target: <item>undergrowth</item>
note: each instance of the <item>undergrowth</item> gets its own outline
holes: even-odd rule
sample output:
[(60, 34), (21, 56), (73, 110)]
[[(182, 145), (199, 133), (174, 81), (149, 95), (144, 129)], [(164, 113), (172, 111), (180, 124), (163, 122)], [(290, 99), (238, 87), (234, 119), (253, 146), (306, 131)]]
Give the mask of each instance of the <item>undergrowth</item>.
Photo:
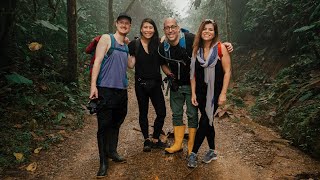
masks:
[[(39, 68), (39, 65), (25, 66), (19, 63), (11, 67), (10, 71), (1, 71), (1, 86), (3, 87), (0, 93), (1, 98), (0, 109), (1, 114), (3, 114), (0, 118), (0, 138), (0, 173), (6, 169), (22, 165), (29, 162), (31, 156), (36, 148), (48, 149), (50, 145), (64, 140), (63, 135), (68, 132), (76, 129), (82, 127), (83, 123), (84, 112), (83, 105), (88, 97), (87, 89), (82, 84), (83, 78), (80, 74), (80, 83), (75, 83), (67, 84), (63, 83), (60, 73), (57, 72), (52, 74), (55, 68), (51, 67), (43, 67)], [(15, 158), (14, 153), (22, 154), (23, 158)]]
[(306, 152), (319, 159), (320, 157), (320, 73), (320, 62), (316, 60), (314, 56), (302, 55), (300, 56), (292, 57), (294, 61), (291, 65), (279, 71), (274, 79), (269, 76), (263, 75), (263, 70), (257, 68), (253, 68), (246, 73), (245, 78), (238, 82), (238, 89), (232, 94), (245, 96), (245, 94), (253, 94), (257, 96), (255, 104), (250, 108), (250, 112), (254, 119), (260, 123), (273, 128), (280, 132), (285, 138), (291, 140), (294, 145)]

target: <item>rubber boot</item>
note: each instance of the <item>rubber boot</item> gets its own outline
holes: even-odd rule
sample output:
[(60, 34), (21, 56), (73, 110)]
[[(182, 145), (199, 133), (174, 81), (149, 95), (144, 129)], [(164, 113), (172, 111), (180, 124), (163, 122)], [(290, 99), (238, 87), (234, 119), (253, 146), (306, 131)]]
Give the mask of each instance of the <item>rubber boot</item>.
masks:
[(118, 140), (119, 134), (119, 129), (111, 129), (111, 131), (112, 132), (108, 133), (109, 135), (108, 139), (109, 137), (108, 153), (108, 157), (112, 159), (115, 162), (126, 162), (126, 159), (118, 154), (117, 151)]
[(194, 144), (196, 132), (197, 128), (191, 128), (187, 129), (189, 130), (188, 147), (188, 156), (191, 154)]
[(100, 161), (100, 165), (99, 170), (97, 174), (97, 178), (102, 178), (106, 176), (108, 167), (108, 160), (106, 156), (107, 155), (106, 146), (106, 140), (105, 142), (106, 138), (104, 137), (98, 137), (98, 145)]
[(165, 153), (167, 153), (171, 154), (182, 150), (182, 144), (184, 136), (185, 130), (185, 126), (174, 126), (174, 144), (169, 148), (165, 148)]

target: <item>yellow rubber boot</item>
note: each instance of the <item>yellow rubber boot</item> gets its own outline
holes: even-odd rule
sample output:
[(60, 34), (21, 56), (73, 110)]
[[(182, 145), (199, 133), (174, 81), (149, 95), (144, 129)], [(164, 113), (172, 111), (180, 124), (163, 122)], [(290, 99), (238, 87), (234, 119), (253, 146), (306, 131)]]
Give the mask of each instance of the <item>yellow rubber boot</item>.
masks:
[(165, 148), (165, 152), (171, 154), (182, 150), (182, 144), (184, 136), (185, 130), (185, 126), (174, 126), (174, 144), (169, 148)]
[(191, 154), (194, 144), (196, 132), (197, 128), (191, 128), (187, 129), (189, 130), (188, 147), (188, 156)]

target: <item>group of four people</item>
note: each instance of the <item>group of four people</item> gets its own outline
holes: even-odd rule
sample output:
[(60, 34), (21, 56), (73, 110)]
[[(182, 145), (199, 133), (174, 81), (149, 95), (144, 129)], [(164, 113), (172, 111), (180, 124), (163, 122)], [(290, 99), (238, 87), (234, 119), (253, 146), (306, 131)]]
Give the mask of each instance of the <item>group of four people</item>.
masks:
[[(217, 107), (226, 101), (226, 95), (231, 73), (231, 65), (229, 53), (233, 50), (230, 43), (219, 43), (217, 22), (209, 19), (202, 21), (196, 35), (187, 32), (183, 32), (174, 18), (168, 18), (164, 21), (163, 28), (165, 37), (160, 39), (156, 24), (151, 18), (145, 18), (142, 22), (140, 28), (141, 37), (129, 43), (129, 52), (126, 52), (126, 36), (130, 30), (132, 18), (124, 13), (120, 13), (116, 21), (116, 33), (102, 35), (96, 49), (96, 57), (92, 72), (90, 95), (90, 99), (99, 98), (101, 107), (97, 113), (98, 125), (97, 137), (100, 161), (100, 167), (96, 177), (105, 177), (108, 166), (108, 158), (121, 162), (126, 160), (117, 153), (119, 129), (124, 120), (127, 113), (127, 106), (128, 98), (127, 91), (128, 81), (126, 75), (127, 67), (131, 68), (135, 67), (135, 90), (139, 108), (139, 123), (145, 141), (143, 151), (147, 152), (154, 148), (164, 148), (166, 153), (174, 153), (182, 150), (182, 143), (185, 131), (183, 120), (184, 104), (186, 104), (186, 112), (188, 120), (189, 135), (188, 144), (188, 167), (197, 167), (197, 152), (206, 136), (210, 148), (202, 160), (207, 163), (217, 158), (215, 151), (213, 117)], [(161, 87), (162, 79), (160, 68), (171, 79), (170, 98), (170, 104), (174, 129), (174, 143), (170, 148), (159, 139), (166, 114), (165, 101)], [(156, 116), (152, 138), (149, 137), (148, 108), (150, 98), (156, 112)], [(111, 54), (106, 54), (110, 48), (118, 49)], [(115, 38), (115, 47), (111, 47), (111, 38)], [(198, 124), (198, 109), (202, 113)]]

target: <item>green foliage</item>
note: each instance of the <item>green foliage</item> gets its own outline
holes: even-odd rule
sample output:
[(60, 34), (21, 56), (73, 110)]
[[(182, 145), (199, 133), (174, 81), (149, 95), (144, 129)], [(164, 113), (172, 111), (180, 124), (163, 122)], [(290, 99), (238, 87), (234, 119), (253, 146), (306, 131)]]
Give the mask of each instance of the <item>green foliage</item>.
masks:
[(34, 85), (24, 86), (21, 84), (17, 84), (9, 85), (11, 92), (2, 98), (1, 108), (5, 116), (0, 119), (1, 129), (3, 129), (0, 134), (1, 138), (0, 144), (0, 150), (1, 154), (0, 163), (3, 162), (0, 166), (5, 167), (13, 166), (12, 162), (15, 162), (12, 153), (15, 152), (23, 153), (27, 161), (34, 148), (41, 147), (48, 147), (52, 143), (60, 141), (61, 135), (48, 136), (51, 129), (58, 125), (61, 126), (66, 126), (66, 129), (72, 130), (81, 127), (83, 123), (83, 118), (84, 112), (80, 105), (85, 103), (84, 101), (88, 96), (83, 96), (80, 88), (77, 89), (74, 84), (67, 86), (62, 83), (39, 81), (34, 80), (34, 75), (33, 78)]
[(40, 20), (35, 21), (36, 24), (41, 24), (43, 27), (56, 31), (60, 30), (58, 29), (60, 28), (52, 24), (48, 21)]
[(316, 157), (320, 158), (320, 150), (319, 146), (320, 142), (319, 136), (320, 128), (319, 120), (320, 108), (320, 76), (316, 72), (320, 66), (319, 62), (313, 60), (312, 56), (303, 55), (294, 57), (296, 62), (279, 72), (275, 79), (267, 89), (262, 89), (262, 90), (255, 105), (251, 109), (251, 114), (261, 121), (266, 121), (270, 122), (270, 118), (274, 117), (270, 115), (272, 111), (276, 112), (274, 119), (271, 124), (277, 126), (285, 137), (292, 140), (295, 144), (303, 150), (307, 151)]
[(7, 75), (5, 76), (8, 81), (9, 84), (21, 84), (32, 85), (33, 81), (26, 78), (16, 73), (12, 73), (14, 74)]
[(312, 52), (312, 49), (319, 52), (320, 48), (319, 40), (319, 34), (317, 30), (320, 26), (319, 20), (320, 16), (319, 8), (320, 4), (317, 0), (306, 1), (308, 2), (296, 0), (292, 1), (288, 0), (274, 0), (268, 1), (252, 0), (248, 0), (247, 7), (247, 11), (244, 22), (246, 30), (252, 33), (251, 37), (254, 46), (261, 46), (273, 44), (281, 47), (283, 52), (291, 52), (303, 50), (303, 51)]
[[(0, 149), (1, 154), (0, 159), (0, 167), (7, 167), (7, 166), (11, 167), (17, 164), (24, 163), (22, 162), (26, 161), (31, 154), (33, 149), (29, 148), (32, 146), (32, 136), (30, 132), (28, 132), (20, 130), (14, 130), (8, 127), (4, 126), (0, 127), (2, 128), (1, 137), (2, 137)], [(16, 160), (13, 154), (14, 153), (21, 153), (23, 154), (25, 158), (21, 162)]]
[(239, 88), (237, 89), (229, 89), (228, 92), (227, 96), (231, 103), (232, 102), (235, 106), (240, 107), (244, 107), (246, 106), (243, 100), (243, 98), (245, 95), (247, 91), (245, 89)]
[(294, 144), (301, 147), (305, 151), (307, 151), (320, 159), (320, 148), (317, 143), (320, 143), (320, 136), (319, 138), (320, 130), (320, 121), (319, 117), (320, 113), (320, 101), (316, 102), (317, 101), (308, 100), (310, 101), (305, 101), (298, 106), (296, 106), (288, 111), (284, 117), (282, 128), (282, 133), (283, 131), (284, 136), (292, 140)]

